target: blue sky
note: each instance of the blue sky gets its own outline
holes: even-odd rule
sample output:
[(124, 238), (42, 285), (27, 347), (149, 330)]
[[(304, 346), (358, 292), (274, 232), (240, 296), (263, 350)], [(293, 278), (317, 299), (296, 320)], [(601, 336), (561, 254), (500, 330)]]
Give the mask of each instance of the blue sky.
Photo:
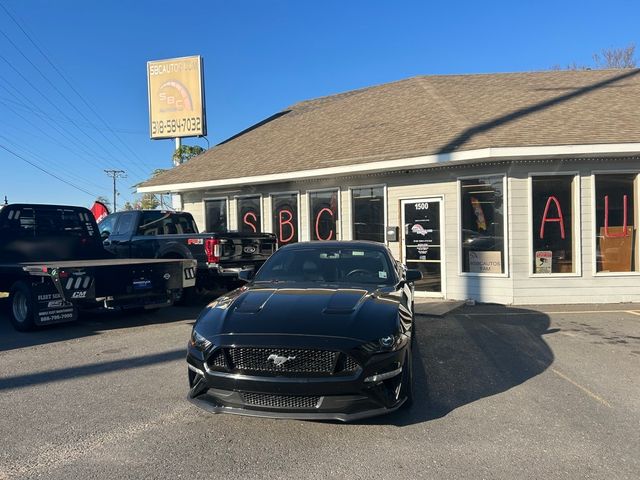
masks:
[[(91, 205), (96, 195), (111, 196), (111, 183), (102, 170), (112, 168), (125, 169), (129, 176), (121, 182), (119, 204), (132, 198), (132, 185), (146, 178), (153, 169), (171, 166), (172, 140), (149, 140), (146, 71), (146, 61), (188, 55), (204, 56), (209, 142), (211, 146), (297, 101), (423, 74), (440, 74), (546, 70), (556, 65), (591, 64), (591, 55), (603, 48), (623, 47), (633, 42), (640, 47), (640, 1), (418, 1), (338, 0), (172, 1), (0, 0), (0, 4), (17, 20), (19, 27), (0, 7), (0, 147), (8, 148), (23, 160), (0, 148), (0, 201), (6, 194), (11, 202), (37, 202)], [(29, 164), (26, 160), (76, 186), (70, 186)], [(21, 26), (51, 61), (53, 67), (23, 33)], [(183, 143), (207, 146), (206, 140), (193, 138)]]

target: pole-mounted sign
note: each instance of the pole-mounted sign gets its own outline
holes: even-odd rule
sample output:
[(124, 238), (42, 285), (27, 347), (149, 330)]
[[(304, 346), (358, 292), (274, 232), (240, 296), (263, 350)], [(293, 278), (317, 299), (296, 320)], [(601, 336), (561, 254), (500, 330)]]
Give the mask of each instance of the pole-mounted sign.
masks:
[(183, 137), (206, 136), (206, 117), (204, 96), (203, 63), (201, 56), (193, 56), (147, 62), (148, 90), (150, 126), (150, 139), (179, 138)]

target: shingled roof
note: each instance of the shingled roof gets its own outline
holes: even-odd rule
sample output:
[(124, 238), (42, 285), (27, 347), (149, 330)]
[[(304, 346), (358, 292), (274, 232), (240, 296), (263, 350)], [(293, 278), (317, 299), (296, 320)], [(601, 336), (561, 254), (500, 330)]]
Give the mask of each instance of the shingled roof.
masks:
[(150, 187), (278, 174), (293, 178), (296, 171), (326, 168), (484, 148), (635, 143), (640, 141), (640, 69), (626, 70), (560, 71), (497, 74), (421, 76), (298, 103), (280, 112), (183, 164), (146, 181), (141, 187)]

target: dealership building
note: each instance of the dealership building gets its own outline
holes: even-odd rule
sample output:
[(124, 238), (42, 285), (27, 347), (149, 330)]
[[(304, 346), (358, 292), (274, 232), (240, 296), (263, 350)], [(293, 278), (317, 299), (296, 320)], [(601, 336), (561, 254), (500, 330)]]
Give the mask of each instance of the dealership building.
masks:
[(506, 304), (532, 304), (640, 302), (640, 262), (638, 241), (640, 161), (640, 69), (467, 75), (422, 76), (297, 103), (252, 126), (202, 154), (145, 182), (137, 191), (176, 194), (181, 208), (192, 213), (202, 231), (236, 230), (274, 232), (283, 245), (294, 241), (363, 239), (386, 243), (398, 260), (423, 272), (424, 279), (415, 286), (420, 295)]

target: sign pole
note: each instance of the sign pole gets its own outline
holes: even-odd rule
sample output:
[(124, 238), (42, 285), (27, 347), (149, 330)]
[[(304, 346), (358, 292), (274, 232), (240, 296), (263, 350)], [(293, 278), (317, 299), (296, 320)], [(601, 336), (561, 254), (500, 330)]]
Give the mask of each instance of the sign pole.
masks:
[[(180, 137), (176, 137), (175, 140), (175, 151), (178, 151), (181, 147), (181, 139)], [(179, 157), (174, 159), (174, 166), (180, 165), (181, 161)]]

